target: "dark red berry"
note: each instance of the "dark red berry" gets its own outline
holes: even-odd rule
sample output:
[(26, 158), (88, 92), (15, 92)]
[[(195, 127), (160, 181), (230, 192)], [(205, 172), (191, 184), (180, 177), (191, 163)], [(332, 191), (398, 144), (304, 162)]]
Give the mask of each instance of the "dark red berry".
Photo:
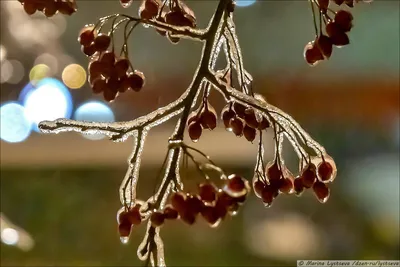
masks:
[(122, 7), (127, 8), (132, 4), (133, 0), (120, 0), (120, 3)]
[(112, 89), (107, 87), (107, 89), (103, 91), (103, 95), (104, 99), (108, 102), (113, 102), (111, 101), (115, 100), (116, 96), (117, 96), (117, 92), (113, 91)]
[(171, 198), (170, 200), (172, 207), (180, 213), (186, 209), (186, 197), (183, 193), (179, 192), (178, 192), (171, 194)]
[(100, 33), (94, 40), (94, 46), (95, 44), (96, 51), (102, 52), (107, 50), (111, 42), (111, 37), (105, 34)]
[(247, 125), (252, 128), (257, 129), (259, 125), (259, 122), (257, 120), (256, 115), (254, 111), (255, 110), (251, 108), (247, 108), (245, 111), (244, 119), (246, 124)]
[(105, 64), (112, 66), (114, 66), (115, 60), (115, 56), (114, 52), (110, 51), (105, 51), (107, 52), (104, 52), (101, 56), (99, 61)]
[(330, 191), (327, 185), (327, 184), (318, 181), (313, 185), (313, 189), (314, 193), (319, 201), (322, 203), (324, 203), (328, 200), (330, 193)]
[(266, 174), (269, 180), (269, 181), (278, 180), (282, 177), (282, 172), (279, 167), (277, 162), (275, 159), (271, 165), (267, 166)]
[(329, 162), (325, 161), (324, 161), (320, 163), (318, 167), (318, 174), (322, 182), (323, 181), (329, 181), (332, 177), (333, 172), (333, 168), (332, 166)]
[(156, 211), (151, 214), (150, 220), (152, 224), (154, 227), (158, 227), (162, 225), (164, 223), (165, 219), (165, 217), (163, 213), (159, 212)]
[(138, 225), (140, 224), (142, 219), (139, 210), (140, 206), (135, 206), (129, 210), (127, 214), (129, 222), (134, 225)]
[(191, 196), (187, 196), (186, 201), (186, 206), (190, 211), (196, 215), (203, 209), (204, 205), (202, 201), (196, 196), (190, 195)]
[(245, 107), (243, 104), (236, 102), (234, 102), (233, 105), (233, 109), (238, 117), (242, 118), (246, 117), (245, 116), (246, 105)]
[(320, 9), (322, 12), (322, 13), (326, 13), (329, 5), (329, 0), (318, 0), (318, 4)]
[(316, 39), (316, 44), (321, 52), (325, 58), (330, 58), (331, 54), (332, 54), (333, 47), (331, 39), (328, 36), (322, 35)]
[(91, 44), (87, 46), (81, 46), (81, 50), (85, 55), (89, 57), (94, 55), (96, 51), (96, 48), (93, 42), (92, 44)]
[(204, 208), (201, 213), (202, 217), (211, 225), (213, 225), (217, 223), (220, 218), (219, 213), (217, 208), (213, 207), (210, 207), (208, 206)]
[(256, 134), (256, 129), (252, 128), (246, 124), (243, 129), (243, 134), (247, 141), (252, 142), (255, 140)]
[(235, 117), (235, 112), (229, 108), (229, 103), (223, 110), (221, 114), (221, 117), (224, 123), (225, 127), (226, 128), (230, 129), (230, 120)]
[(211, 203), (215, 201), (216, 199), (217, 194), (217, 190), (215, 186), (211, 183), (205, 182), (207, 183), (200, 184), (199, 187), (199, 195), (201, 200), (207, 203)]
[(28, 15), (33, 15), (37, 10), (35, 3), (29, 1), (25, 1), (23, 5), (23, 7), (25, 11)]
[(260, 121), (258, 126), (258, 130), (265, 130), (265, 129), (270, 127), (270, 124), (267, 118), (263, 117), (262, 117), (261, 121)]
[(92, 91), (96, 94), (102, 93), (103, 91), (107, 89), (107, 87), (108, 87), (106, 82), (105, 79), (99, 77), (95, 79), (92, 85)]
[(230, 120), (230, 128), (232, 131), (236, 136), (241, 136), (243, 134), (244, 122), (238, 117), (236, 116)]
[(263, 191), (266, 185), (264, 182), (260, 180), (256, 180), (253, 184), (253, 188), (257, 196), (261, 196), (262, 195), (262, 191)]
[(172, 219), (177, 219), (179, 214), (178, 213), (174, 208), (170, 206), (166, 206), (164, 209), (164, 212), (163, 212), (165, 219), (174, 220)]
[(208, 129), (212, 130), (216, 127), (217, 123), (217, 116), (214, 110), (208, 109), (206, 109), (200, 113), (200, 122), (204, 129)]
[(294, 188), (296, 195), (300, 196), (304, 191), (305, 187), (304, 188), (303, 182), (301, 177), (297, 178), (296, 178), (293, 183), (294, 184)]
[(93, 43), (95, 39), (95, 36), (94, 25), (86, 25), (80, 32), (78, 39), (78, 42), (80, 42), (80, 44), (86, 47)]
[(316, 173), (316, 168), (314, 164), (309, 164), (303, 171), (301, 175), (302, 180), (304, 188), (311, 188), (316, 181), (317, 178)]
[(345, 10), (339, 10), (336, 14), (334, 20), (337, 25), (345, 32), (346, 32), (350, 31), (353, 25), (352, 26), (353, 17), (351, 13)]
[(196, 219), (196, 215), (192, 212), (188, 210), (186, 211), (181, 212), (183, 213), (179, 212), (181, 220), (186, 223), (190, 225), (193, 225), (195, 223)]
[(193, 142), (197, 142), (201, 136), (202, 132), (202, 127), (200, 123), (201, 122), (193, 121), (193, 123), (192, 121), (188, 127), (188, 133), (190, 138)]
[(304, 51), (304, 57), (306, 61), (310, 66), (314, 66), (319, 62), (324, 59), (323, 55), (321, 51), (318, 47), (318, 46), (313, 43), (315, 42), (311, 42), (307, 44)]
[(246, 189), (245, 180), (240, 176), (235, 174), (231, 174), (228, 178), (227, 185), (228, 189), (234, 192), (241, 192)]
[(115, 64), (115, 69), (116, 73), (119, 78), (125, 76), (129, 68), (130, 64), (128, 59), (124, 58), (120, 58)]
[(290, 178), (283, 178), (285, 179), (281, 179), (280, 188), (279, 186), (279, 191), (283, 193), (288, 194), (292, 193), (294, 187), (293, 182)]
[(262, 190), (261, 197), (263, 202), (266, 207), (267, 207), (271, 206), (274, 199), (275, 193), (275, 192), (271, 187), (267, 186)]
[(132, 225), (128, 223), (121, 223), (123, 224), (119, 224), (118, 227), (119, 235), (122, 237), (127, 237), (129, 236), (131, 231), (131, 227)]

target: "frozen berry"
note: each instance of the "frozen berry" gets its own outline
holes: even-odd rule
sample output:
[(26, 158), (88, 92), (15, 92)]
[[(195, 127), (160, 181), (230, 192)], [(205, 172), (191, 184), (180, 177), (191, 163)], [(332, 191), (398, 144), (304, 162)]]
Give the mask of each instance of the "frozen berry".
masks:
[(95, 36), (94, 25), (92, 24), (88, 25), (86, 25), (80, 32), (78, 39), (78, 42), (80, 42), (80, 44), (86, 47), (87, 46), (88, 46), (94, 42), (95, 38)]
[(96, 94), (102, 93), (103, 91), (107, 89), (107, 84), (105, 80), (99, 77), (95, 79), (92, 85), (92, 91)]
[(317, 177), (316, 176), (316, 169), (315, 165), (312, 163), (305, 167), (301, 175), (302, 181), (305, 188), (311, 188), (315, 182)]
[(122, 237), (127, 237), (129, 236), (131, 231), (131, 227), (132, 225), (128, 223), (121, 223), (123, 224), (119, 224), (118, 228), (119, 234)]
[(197, 196), (189, 195), (186, 199), (186, 206), (190, 211), (196, 215), (202, 210), (204, 206), (203, 203)]
[(294, 190), (296, 195), (299, 196), (303, 193), (305, 188), (303, 184), (303, 182), (301, 177), (297, 178), (296, 178), (293, 183), (294, 185)]
[(199, 195), (201, 200), (206, 203), (211, 203), (215, 201), (216, 199), (217, 190), (215, 186), (211, 183), (206, 182), (199, 185)]
[(204, 208), (201, 213), (202, 217), (212, 226), (216, 224), (219, 220), (220, 218), (219, 213), (217, 208), (213, 207), (210, 207), (208, 206)]
[(325, 58), (330, 58), (330, 57), (332, 53), (333, 47), (331, 39), (328, 36), (322, 35), (316, 39), (316, 44), (322, 53)]
[(260, 122), (259, 121), (258, 129), (261, 130), (265, 130), (265, 129), (270, 127), (270, 124), (267, 118), (263, 117), (262, 118)]
[(331, 164), (330, 163), (326, 161), (323, 161), (319, 164), (318, 169), (318, 174), (322, 182), (331, 180), (333, 172), (333, 168)]
[(265, 187), (267, 185), (262, 181), (258, 179), (253, 183), (253, 187), (255, 194), (258, 196), (256, 197), (261, 197), (262, 193), (262, 191)]
[(233, 109), (238, 117), (243, 118), (245, 117), (245, 114), (246, 106), (245, 106), (242, 104), (238, 102), (234, 102), (233, 105)]
[(96, 49), (96, 51), (103, 52), (101, 51), (106, 51), (109, 46), (111, 42), (111, 37), (105, 34), (100, 33), (94, 40), (94, 44)]
[(330, 191), (327, 185), (327, 184), (318, 181), (313, 185), (313, 189), (314, 193), (319, 201), (322, 203), (324, 203), (328, 200), (330, 193)]
[(190, 138), (193, 142), (197, 142), (201, 136), (202, 132), (202, 127), (200, 123), (195, 121), (193, 123), (192, 121), (188, 127), (188, 133)]
[(244, 124), (242, 120), (238, 117), (236, 116), (230, 120), (230, 128), (231, 128), (233, 133), (237, 136), (241, 136), (243, 133)]
[(248, 140), (249, 142), (253, 142), (255, 140), (256, 134), (256, 129), (252, 128), (246, 124), (243, 129), (243, 134), (247, 141)]
[(186, 202), (185, 200), (186, 198), (184, 194), (180, 192), (177, 192), (172, 194), (170, 200), (172, 207), (180, 213), (186, 209)]
[(165, 221), (165, 217), (163, 213), (155, 211), (155, 212), (152, 213), (150, 218), (151, 224), (152, 222), (153, 227), (157, 227), (161, 226), (164, 222)]
[(314, 66), (319, 62), (324, 59), (323, 55), (320, 49), (313, 43), (315, 42), (310, 42), (305, 46), (304, 53), (304, 57), (306, 61), (310, 66)]
[(165, 219), (167, 219), (171, 220), (179, 218), (178, 217), (178, 212), (171, 206), (167, 206), (164, 208), (164, 212), (163, 212)]
[(353, 25), (352, 26), (353, 17), (351, 13), (345, 10), (339, 10), (336, 14), (334, 20), (337, 25), (345, 32), (346, 32), (350, 31)]

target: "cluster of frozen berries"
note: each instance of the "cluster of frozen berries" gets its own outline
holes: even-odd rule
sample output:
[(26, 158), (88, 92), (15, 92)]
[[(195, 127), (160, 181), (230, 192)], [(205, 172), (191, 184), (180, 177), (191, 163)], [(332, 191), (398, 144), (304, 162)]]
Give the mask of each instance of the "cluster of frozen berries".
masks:
[(189, 115), (188, 122), (188, 132), (189, 136), (193, 142), (197, 142), (201, 136), (203, 129), (208, 129), (213, 130), (217, 125), (217, 117), (215, 109), (211, 105), (208, 101), (204, 101), (198, 110), (194, 111)]
[(156, 211), (152, 213), (150, 219), (154, 227), (160, 226), (167, 220), (181, 219), (184, 222), (190, 225), (195, 223), (197, 215), (201, 215), (206, 222), (212, 227), (216, 227), (221, 220), (225, 218), (227, 214), (234, 215), (236, 214), (241, 204), (245, 201), (247, 196), (250, 191), (250, 187), (248, 181), (236, 174), (231, 174), (222, 188), (218, 189), (214, 184), (209, 182), (203, 183), (198, 186), (198, 194), (194, 195), (188, 193), (178, 192), (171, 194), (170, 203), (165, 207), (163, 211)]
[(317, 166), (311, 162), (306, 165), (302, 170), (299, 176), (295, 178), (285, 166), (284, 169), (276, 159), (266, 166), (264, 177), (257, 177), (253, 182), (253, 188), (257, 197), (261, 198), (265, 206), (267, 207), (271, 206), (273, 201), (277, 198), (280, 193), (289, 194), (294, 193), (299, 196), (307, 189), (313, 188), (312, 189), (316, 197), (320, 202), (325, 203), (329, 197), (330, 193), (328, 183), (332, 182), (336, 174), (336, 167), (333, 161), (329, 157), (323, 158)]
[[(194, 224), (199, 214), (210, 226), (214, 227), (218, 226), (219, 222), (228, 215), (235, 215), (240, 207), (246, 199), (251, 189), (247, 180), (237, 174), (231, 174), (228, 178), (222, 188), (218, 188), (213, 183), (209, 182), (202, 183), (198, 185), (198, 194), (192, 194), (181, 192), (176, 192), (171, 195), (169, 202), (162, 211), (153, 211), (150, 216), (150, 221), (154, 227), (162, 226), (166, 220), (175, 220), (179, 219), (190, 225)], [(119, 234), (123, 238), (129, 236), (133, 225), (140, 225), (144, 217), (143, 217), (140, 211), (142, 205), (138, 203), (129, 209), (122, 209), (118, 212), (117, 217)]]
[(321, 34), (317, 36), (315, 40), (307, 44), (304, 51), (304, 55), (305, 59), (309, 65), (313, 66), (325, 59), (329, 59), (332, 53), (333, 47), (334, 46), (340, 47), (349, 44), (349, 38), (347, 34), (353, 26), (352, 21), (353, 21), (353, 17), (351, 13), (344, 10), (340, 10), (334, 13), (336, 14), (332, 20), (328, 14), (324, 13), (325, 30), (326, 34)]
[(229, 102), (223, 109), (221, 113), (221, 117), (227, 130), (232, 132), (239, 137), (243, 135), (247, 140), (251, 142), (255, 140), (257, 130), (263, 130), (267, 129), (270, 125), (268, 119), (262, 116), (257, 116), (253, 108), (245, 106), (237, 102)]
[(106, 101), (113, 101), (119, 93), (123, 93), (130, 89), (134, 91), (140, 91), (145, 83), (145, 78), (142, 72), (132, 69), (129, 59), (115, 55), (114, 51), (108, 51), (111, 41), (111, 37), (105, 34), (97, 34), (93, 25), (87, 25), (82, 30), (79, 36), (78, 41), (80, 42), (83, 53), (92, 58), (88, 68), (89, 72), (88, 80), (92, 88), (93, 92), (97, 94), (102, 93)]
[[(163, 3), (159, 0), (143, 0), (139, 8), (139, 15), (141, 19), (148, 20), (154, 19), (160, 22), (169, 24), (175, 26), (185, 26), (193, 28), (197, 27), (196, 26), (196, 18), (193, 11), (184, 3), (180, 0), (172, 0), (167, 3)], [(162, 35), (167, 37), (172, 43), (179, 43), (180, 38), (172, 36), (170, 32), (167, 32), (163, 30), (157, 30), (158, 33)], [(121, 3), (124, 7), (124, 2), (129, 0), (121, 0)]]
[(25, 11), (28, 15), (31, 15), (38, 11), (42, 12), (47, 17), (51, 17), (59, 12), (66, 15), (72, 15), (77, 10), (77, 6), (75, 0), (21, 0), (17, 0), (22, 4)]

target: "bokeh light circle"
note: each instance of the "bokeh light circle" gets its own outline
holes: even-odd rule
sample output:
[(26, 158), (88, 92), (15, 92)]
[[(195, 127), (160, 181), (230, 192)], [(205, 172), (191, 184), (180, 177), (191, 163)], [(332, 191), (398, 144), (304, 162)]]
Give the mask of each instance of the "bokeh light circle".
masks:
[[(108, 106), (103, 103), (96, 101), (91, 101), (86, 103), (85, 103), (78, 107), (75, 112), (74, 117), (75, 120), (93, 122), (114, 122), (115, 118), (112, 110)], [(99, 140), (104, 138), (105, 136), (101, 134), (97, 134), (93, 135), (84, 135), (85, 138), (92, 140)]]
[(29, 74), (29, 78), (32, 83), (36, 83), (45, 78), (49, 76), (51, 71), (50, 72), (50, 68), (45, 64), (37, 64), (39, 65), (35, 65), (31, 70)]
[(13, 102), (9, 102), (4, 104), (0, 107), (0, 138), (6, 142), (15, 143), (24, 141), (31, 133), (31, 122), (27, 119), (25, 115), (25, 111), (24, 107), (17, 103)]
[(247, 7), (254, 4), (257, 1), (255, 0), (236, 0), (236, 6), (241, 7)]
[(72, 108), (72, 98), (67, 88), (58, 80), (51, 78), (46, 78), (38, 82), (33, 89), (26, 93), (24, 101), (26, 116), (33, 124), (33, 128), (35, 131), (39, 131), (37, 126), (39, 122), (46, 120), (54, 120), (60, 118), (68, 118), (71, 116)]
[(15, 245), (18, 243), (19, 239), (19, 232), (12, 228), (6, 228), (2, 230), (1, 234), (1, 238), (2, 242), (8, 245)]
[(77, 64), (71, 64), (67, 66), (63, 69), (62, 75), (62, 79), (65, 85), (72, 89), (78, 89), (82, 87), (85, 84), (86, 80), (86, 73), (85, 69), (81, 66)]

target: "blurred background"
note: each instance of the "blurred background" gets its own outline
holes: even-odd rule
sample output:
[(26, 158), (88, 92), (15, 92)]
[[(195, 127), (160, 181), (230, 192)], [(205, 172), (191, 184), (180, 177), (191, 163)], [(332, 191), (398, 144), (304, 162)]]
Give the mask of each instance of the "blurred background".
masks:
[[(237, 216), (224, 221), (219, 228), (212, 229), (202, 222), (190, 227), (180, 222), (169, 223), (162, 229), (167, 263), (172, 266), (262, 266), (293, 265), (297, 259), (374, 259), (399, 260), (399, 24), (399, 1), (378, 1), (371, 4), (358, 4), (353, 12), (355, 26), (350, 34), (351, 46), (335, 50), (331, 59), (311, 69), (303, 60), (303, 48), (313, 37), (314, 31), (309, 6), (305, 1), (240, 1), (235, 16), (246, 68), (254, 76), (254, 88), (272, 103), (292, 115), (336, 160), (338, 176), (332, 188), (330, 201), (321, 205), (309, 191), (301, 198), (282, 196), (267, 210), (253, 194)], [(134, 266), (141, 265), (136, 256), (137, 246), (144, 236), (144, 227), (133, 230), (129, 246), (120, 244), (115, 217), (120, 206), (118, 189), (126, 170), (126, 160), (131, 151), (132, 141), (113, 143), (99, 136), (91, 137), (75, 133), (55, 135), (39, 134), (36, 126), (39, 121), (62, 117), (96, 121), (120, 121), (133, 119), (170, 102), (180, 95), (189, 83), (198, 63), (201, 44), (185, 41), (173, 46), (154, 31), (138, 27), (131, 38), (131, 60), (146, 76), (146, 86), (141, 93), (126, 92), (112, 103), (106, 103), (97, 95), (93, 95), (86, 81), (87, 58), (81, 53), (77, 40), (78, 32), (85, 24), (94, 23), (98, 17), (120, 12), (137, 14), (138, 1), (125, 11), (117, 1), (77, 1), (79, 9), (71, 18), (59, 14), (48, 20), (40, 13), (30, 17), (25, 14), (19, 1), (1, 1), (1, 216), (1, 266)], [(195, 146), (208, 154), (230, 172), (237, 172), (251, 178), (256, 155), (256, 146), (225, 132), (222, 126), (214, 131), (205, 133)], [(167, 138), (171, 134), (175, 120), (151, 131), (145, 148), (139, 185), (139, 197), (145, 199), (152, 194), (156, 183), (155, 178), (167, 150)], [(205, 27), (216, 5), (216, 1), (197, 0), (187, 2), (197, 15), (199, 26)], [(220, 111), (224, 100), (214, 93), (211, 103)], [(273, 145), (270, 138), (266, 142), (268, 156), (272, 157)], [(288, 146), (286, 159), (294, 163), (296, 159)]]

